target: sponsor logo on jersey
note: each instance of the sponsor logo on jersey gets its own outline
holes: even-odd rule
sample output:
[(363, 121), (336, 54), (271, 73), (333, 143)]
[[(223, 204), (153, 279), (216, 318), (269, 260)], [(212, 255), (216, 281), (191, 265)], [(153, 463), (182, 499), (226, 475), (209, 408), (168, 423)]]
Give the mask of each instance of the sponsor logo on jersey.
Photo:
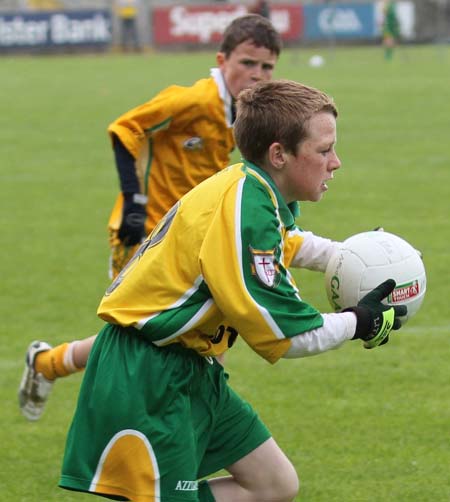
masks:
[(388, 303), (396, 303), (403, 302), (409, 299), (416, 297), (420, 293), (420, 288), (418, 280), (415, 280), (410, 283), (405, 284), (396, 286), (392, 293), (388, 296)]
[(275, 250), (261, 251), (250, 248), (253, 257), (252, 270), (252, 274), (256, 276), (265, 286), (272, 288), (278, 285), (280, 279), (279, 266), (276, 261)]
[(179, 480), (177, 483), (175, 490), (178, 491), (194, 491), (198, 490), (198, 483), (197, 481), (183, 480)]
[(189, 150), (199, 150), (203, 148), (203, 139), (200, 137), (192, 137), (184, 141), (183, 145), (184, 149)]

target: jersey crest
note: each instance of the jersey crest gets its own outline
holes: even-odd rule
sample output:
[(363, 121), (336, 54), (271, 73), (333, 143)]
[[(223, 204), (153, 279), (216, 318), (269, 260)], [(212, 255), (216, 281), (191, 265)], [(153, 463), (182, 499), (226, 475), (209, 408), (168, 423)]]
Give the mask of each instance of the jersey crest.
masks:
[(270, 288), (276, 287), (280, 281), (279, 265), (276, 260), (275, 253), (275, 249), (265, 251), (255, 250), (251, 248), (250, 249), (253, 261), (252, 266), (252, 274), (256, 276), (261, 283)]

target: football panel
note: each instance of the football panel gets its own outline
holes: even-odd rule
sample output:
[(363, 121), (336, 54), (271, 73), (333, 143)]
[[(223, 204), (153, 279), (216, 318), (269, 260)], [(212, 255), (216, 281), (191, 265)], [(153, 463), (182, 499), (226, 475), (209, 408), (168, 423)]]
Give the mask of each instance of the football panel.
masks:
[(326, 289), (329, 302), (335, 311), (339, 311), (347, 307), (356, 305), (358, 298), (358, 293), (360, 289), (361, 279), (365, 266), (358, 256), (348, 250), (342, 249), (331, 258), (328, 264), (325, 274)]
[[(386, 232), (373, 231), (369, 232), (364, 232), (353, 236), (344, 241), (343, 247), (350, 249), (359, 255), (367, 265), (373, 265), (382, 264), (386, 262), (395, 263), (414, 255), (417, 255), (417, 251), (406, 241), (396, 235)], [(383, 260), (382, 256), (386, 256), (386, 261)]]
[(416, 253), (415, 256), (411, 256), (403, 261), (395, 263), (390, 263), (385, 265), (366, 268), (361, 279), (361, 289), (364, 291), (369, 291), (383, 282), (388, 279), (394, 279), (397, 285), (409, 283), (415, 280), (418, 280), (425, 272), (423, 263), (419, 256)]

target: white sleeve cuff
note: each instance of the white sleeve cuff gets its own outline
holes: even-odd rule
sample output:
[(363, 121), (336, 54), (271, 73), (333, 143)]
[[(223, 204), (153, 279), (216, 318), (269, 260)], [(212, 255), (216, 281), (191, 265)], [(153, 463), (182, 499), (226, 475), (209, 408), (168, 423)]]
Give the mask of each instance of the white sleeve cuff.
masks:
[(291, 345), (283, 357), (288, 359), (311, 356), (332, 349), (336, 349), (347, 340), (352, 339), (355, 333), (357, 320), (356, 315), (352, 312), (322, 314), (324, 322), (322, 327), (297, 335), (291, 338)]

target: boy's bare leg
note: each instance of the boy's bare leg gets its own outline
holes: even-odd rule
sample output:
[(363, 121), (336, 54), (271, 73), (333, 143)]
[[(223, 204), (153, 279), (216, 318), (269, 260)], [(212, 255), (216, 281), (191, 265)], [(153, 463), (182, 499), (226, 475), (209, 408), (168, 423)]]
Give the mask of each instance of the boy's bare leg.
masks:
[(73, 349), (73, 362), (76, 367), (80, 369), (85, 368), (87, 363), (88, 357), (92, 347), (97, 335), (94, 335), (90, 337), (76, 342), (76, 344)]
[(208, 482), (211, 490), (217, 502), (228, 502), (232, 501), (247, 502), (292, 502), (299, 491), (299, 479), (293, 466), (273, 438), (271, 438), (237, 462), (226, 468), (231, 476), (210, 479)]

